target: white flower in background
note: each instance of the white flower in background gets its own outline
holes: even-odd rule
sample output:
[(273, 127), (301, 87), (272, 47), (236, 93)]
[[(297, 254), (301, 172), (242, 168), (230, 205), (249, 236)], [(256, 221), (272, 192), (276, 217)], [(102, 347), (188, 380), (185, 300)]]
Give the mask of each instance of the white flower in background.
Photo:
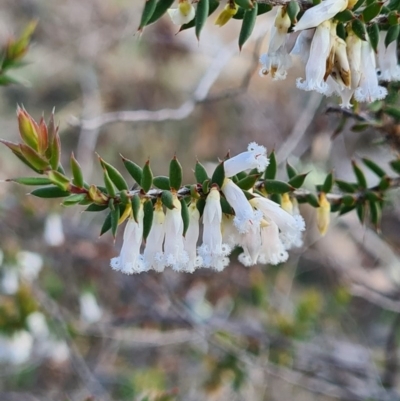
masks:
[(342, 11), (346, 9), (348, 5), (348, 0), (325, 0), (317, 5), (312, 7), (305, 11), (305, 12), (301, 18), (295, 26), (293, 30), (294, 32), (316, 27), (320, 25), (326, 21), (331, 19), (337, 14)]
[(163, 250), (163, 246), (165, 235), (165, 216), (161, 202), (156, 202), (154, 210), (152, 226), (146, 241), (146, 246), (143, 255), (144, 263), (147, 271), (153, 268), (155, 271), (160, 272), (164, 271), (165, 267), (165, 263)]
[(49, 337), (49, 330), (45, 316), (41, 313), (36, 311), (36, 312), (29, 314), (26, 320), (27, 326), (30, 332), (36, 339), (40, 339), (45, 340)]
[(33, 338), (31, 334), (24, 330), (14, 332), (14, 333), (11, 337), (7, 337), (3, 335), (0, 335), (0, 362), (16, 365), (22, 364), (28, 361), (30, 357), (32, 351), (33, 343)]
[(59, 364), (63, 363), (69, 359), (70, 351), (68, 346), (66, 342), (65, 341), (57, 340), (51, 340), (47, 342), (48, 347), (47, 348), (46, 357), (50, 359), (53, 363)]
[(379, 85), (376, 70), (375, 57), (374, 52), (370, 43), (366, 41), (362, 41), (361, 48), (361, 75), (359, 87), (356, 90), (354, 96), (357, 101), (362, 102), (371, 102), (385, 98), (387, 94), (387, 89)]
[(183, 233), (183, 221), (181, 215), (181, 204), (176, 195), (177, 194), (173, 194), (173, 209), (167, 209), (165, 220), (165, 231), (164, 254), (164, 258), (166, 266), (171, 266), (176, 271), (183, 271), (188, 263), (189, 259), (187, 252), (184, 250)]
[(81, 319), (86, 323), (90, 324), (98, 322), (101, 318), (103, 313), (102, 310), (98, 304), (96, 299), (94, 295), (90, 292), (86, 292), (80, 295), (80, 315)]
[(398, 64), (397, 49), (397, 40), (391, 42), (387, 48), (385, 45), (385, 38), (388, 31), (380, 31), (379, 37), (378, 50), (378, 64), (380, 71), (379, 79), (382, 81), (400, 81), (400, 68)]
[(43, 258), (39, 254), (27, 251), (22, 251), (17, 254), (17, 262), (21, 269), (20, 273), (23, 278), (29, 281), (31, 281), (37, 278), (42, 268), (43, 264)]
[(7, 268), (9, 269), (3, 269), (1, 281), (1, 289), (3, 293), (10, 295), (12, 295), (16, 293), (19, 287), (19, 278), (17, 270), (12, 268)]
[(326, 72), (326, 61), (330, 53), (331, 47), (331, 21), (326, 21), (317, 27), (311, 45), (309, 58), (306, 65), (306, 79), (304, 80), (298, 78), (296, 82), (298, 88), (308, 91), (314, 90), (320, 93), (324, 93), (327, 89), (327, 85), (324, 80)]
[(168, 9), (168, 13), (172, 21), (175, 25), (182, 25), (187, 23), (194, 19), (195, 15), (195, 10), (192, 4), (190, 4), (187, 0), (179, 1), (178, 8), (174, 9)]
[(188, 208), (189, 212), (189, 224), (184, 240), (184, 248), (188, 255), (189, 261), (185, 270), (188, 272), (193, 272), (194, 270), (202, 265), (202, 258), (199, 256), (197, 256), (197, 243), (199, 236), (199, 224), (200, 214), (197, 208), (196, 203), (193, 199)]
[(202, 258), (204, 267), (210, 267), (214, 268), (218, 271), (222, 271), (228, 264), (230, 260), (226, 257), (231, 251), (230, 246), (222, 242), (222, 234), (221, 230), (222, 212), (220, 201), (220, 195), (218, 189), (214, 187), (212, 187), (208, 196), (207, 197), (203, 215), (203, 243), (198, 249), (198, 253)]
[(224, 162), (224, 169), (226, 177), (231, 177), (237, 174), (237, 173), (256, 168), (259, 172), (263, 172), (265, 170), (269, 163), (266, 153), (267, 149), (263, 146), (261, 146), (254, 142), (253, 142), (248, 145), (247, 151), (239, 154), (225, 161)]
[(65, 237), (64, 238), (63, 227), (61, 218), (62, 217), (58, 214), (53, 213), (48, 215), (45, 221), (44, 238), (45, 242), (50, 246), (59, 246), (64, 243)]
[(138, 214), (138, 223), (131, 216), (126, 225), (123, 237), (123, 243), (120, 255), (121, 256), (111, 259), (110, 265), (113, 269), (128, 274), (138, 273), (144, 270), (144, 265), (142, 256), (140, 254), (140, 249), (142, 241), (143, 229), (143, 206), (141, 203)]

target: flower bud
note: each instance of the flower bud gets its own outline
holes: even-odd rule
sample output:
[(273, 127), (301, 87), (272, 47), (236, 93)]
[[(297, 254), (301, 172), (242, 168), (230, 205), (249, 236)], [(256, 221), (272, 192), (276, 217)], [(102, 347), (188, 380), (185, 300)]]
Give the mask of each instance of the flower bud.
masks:
[(331, 206), (329, 202), (326, 197), (325, 193), (321, 192), (319, 196), (319, 203), (320, 207), (318, 208), (317, 209), (317, 226), (320, 233), (323, 237), (325, 235), (329, 227), (330, 221), (330, 216)]
[(218, 16), (215, 22), (215, 25), (217, 25), (221, 27), (223, 26), (237, 13), (238, 7), (235, 3), (231, 4), (227, 4), (224, 9)]

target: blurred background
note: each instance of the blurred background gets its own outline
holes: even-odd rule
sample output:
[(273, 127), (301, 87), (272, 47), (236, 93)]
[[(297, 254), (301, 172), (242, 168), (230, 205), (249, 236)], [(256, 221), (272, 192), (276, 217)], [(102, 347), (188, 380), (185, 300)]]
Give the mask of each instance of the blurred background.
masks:
[[(400, 228), (398, 192), (393, 192), (383, 213), (382, 234), (360, 223), (353, 212), (339, 219), (332, 215), (332, 227), (323, 239), (316, 230), (315, 209), (307, 206), (300, 208), (307, 225), (303, 247), (292, 252), (287, 264), (246, 268), (237, 262), (237, 253), (232, 256), (230, 266), (221, 273), (201, 269), (192, 274), (168, 272), (127, 276), (111, 271), (108, 260), (120, 253), (121, 237), (114, 244), (110, 234), (98, 238), (104, 215), (100, 213), (83, 213), (77, 208), (62, 208), (58, 199), (45, 201), (28, 195), (28, 187), (0, 182), (0, 401), (223, 400), (286, 401), (327, 400), (399, 400), (398, 348), (400, 320)], [(191, 183), (196, 158), (210, 167), (230, 149), (232, 155), (244, 151), (251, 140), (276, 150), (281, 167), (278, 175), (283, 176), (287, 160), (301, 172), (311, 171), (306, 182), (312, 190), (333, 168), (338, 179), (353, 180), (350, 160), (366, 156), (385, 166), (395, 153), (386, 145), (377, 145), (381, 135), (375, 131), (353, 132), (348, 122), (341, 134), (332, 139), (341, 116), (325, 112), (336, 99), (323, 99), (320, 95), (296, 90), (295, 79), (304, 75), (304, 68), (297, 59), (284, 82), (258, 76), (260, 53), (266, 51), (273, 12), (259, 17), (252, 36), (240, 53), (236, 44), (241, 22), (232, 19), (223, 29), (207, 24), (198, 42), (192, 30), (179, 33), (166, 15), (140, 35), (136, 33), (143, 4), (136, 0), (51, 0), (0, 0), (0, 41), (3, 45), (10, 35), (18, 35), (30, 20), (39, 19), (25, 66), (12, 73), (26, 84), (0, 87), (0, 116), (1, 138), (17, 142), (16, 104), (22, 104), (36, 120), (44, 113), (46, 120), (55, 106), (63, 149), (63, 163), (66, 167), (72, 150), (83, 168), (86, 181), (100, 184), (102, 174), (95, 152), (124, 172), (119, 153), (141, 165), (150, 157), (155, 175), (164, 175), (170, 159), (175, 153), (184, 167), (184, 182)], [(0, 150), (0, 179), (30, 175), (28, 169), (3, 146)], [(373, 175), (367, 176), (370, 186), (378, 181)]]

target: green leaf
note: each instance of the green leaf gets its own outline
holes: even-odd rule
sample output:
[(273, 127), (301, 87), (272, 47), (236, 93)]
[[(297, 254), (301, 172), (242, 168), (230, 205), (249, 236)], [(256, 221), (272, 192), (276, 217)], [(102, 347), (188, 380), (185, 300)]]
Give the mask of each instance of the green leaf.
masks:
[(369, 202), (370, 216), (372, 224), (375, 226), (376, 230), (377, 229), (379, 228), (381, 219), (381, 209), (379, 204), (380, 203), (371, 201)]
[(107, 172), (109, 177), (117, 189), (121, 191), (123, 190), (127, 190), (129, 189), (128, 185), (123, 177), (119, 171), (114, 167), (110, 164), (106, 162), (102, 159), (100, 157), (100, 160), (102, 167), (106, 169)]
[(140, 24), (138, 30), (142, 30), (144, 26), (145, 27), (152, 16), (156, 8), (157, 0), (145, 0), (145, 5), (142, 14)]
[(354, 204), (350, 206), (342, 206), (339, 213), (340, 216), (348, 213), (355, 209), (357, 205), (355, 204)]
[(174, 198), (173, 197), (172, 193), (170, 191), (166, 190), (165, 192), (164, 190), (161, 196), (161, 200), (164, 206), (165, 206), (169, 209), (174, 209), (175, 207), (173, 203)]
[(286, 171), (289, 179), (293, 178), (294, 177), (298, 174), (295, 168), (293, 167), (287, 162), (286, 165)]
[(354, 6), (352, 10), (353, 11), (355, 11), (361, 7), (365, 1), (366, 0), (358, 0), (356, 4)]
[(116, 195), (116, 193), (114, 185), (108, 174), (107, 170), (105, 168), (103, 172), (103, 177), (107, 193), (110, 197), (114, 198)]
[(355, 198), (353, 196), (349, 195), (344, 195), (342, 198), (342, 203), (346, 206), (350, 206), (354, 205), (355, 202)]
[(198, 183), (202, 184), (205, 180), (209, 179), (205, 167), (198, 161), (197, 160), (195, 167), (194, 173), (197, 183)]
[(371, 45), (375, 52), (377, 52), (378, 45), (379, 41), (379, 28), (378, 24), (374, 22), (375, 23), (370, 24), (367, 28), (368, 35)]
[(397, 159), (392, 161), (391, 160), (390, 165), (393, 170), (394, 171), (399, 174), (400, 174), (400, 159)]
[(353, 193), (355, 193), (357, 189), (357, 185), (340, 180), (335, 180), (336, 185), (337, 185), (342, 192)]
[(245, 10), (251, 9), (255, 6), (253, 6), (253, 2), (249, 0), (235, 0), (235, 3), (239, 6)]
[(400, 121), (400, 110), (399, 108), (394, 106), (390, 106), (386, 105), (383, 110), (384, 110), (385, 113), (392, 117), (396, 120), (396, 122)]
[(64, 199), (63, 203), (62, 201), (62, 206), (70, 206), (75, 205), (81, 202), (86, 199), (86, 194), (73, 194)]
[(306, 199), (307, 203), (314, 207), (320, 207), (319, 202), (317, 198), (314, 194), (308, 194), (306, 197)]
[(323, 191), (321, 192), (327, 193), (331, 192), (332, 187), (334, 182), (333, 174), (332, 172), (328, 174), (321, 189)]
[(357, 203), (356, 207), (357, 215), (359, 219), (361, 224), (363, 224), (365, 219), (365, 208), (364, 204), (360, 203)]
[(102, 211), (108, 208), (108, 206), (106, 205), (99, 205), (92, 203), (83, 211), (88, 212), (97, 212)]
[(278, 204), (279, 205), (281, 205), (282, 199), (281, 195), (277, 194), (273, 194), (270, 196), (270, 200)]
[(59, 187), (61, 190), (66, 191), (70, 188), (70, 180), (65, 176), (59, 172), (53, 170), (48, 173), (48, 177), (51, 182), (55, 185)]
[[(209, 16), (217, 9), (219, 5), (219, 1), (215, 0), (209, 0), (209, 9), (208, 16)], [(191, 28), (195, 26), (195, 18), (189, 22), (188, 23), (181, 26), (179, 32)]]
[(153, 179), (153, 175), (152, 171), (150, 167), (150, 163), (148, 160), (143, 168), (143, 172), (141, 182), (140, 184), (144, 192), (146, 193), (150, 190), (152, 183)]
[(36, 189), (31, 192), (30, 194), (41, 198), (56, 198), (65, 197), (70, 195), (70, 192), (61, 190), (59, 187), (55, 186), (48, 186), (50, 187), (45, 187)]
[(181, 215), (183, 222), (183, 236), (185, 236), (188, 228), (190, 219), (188, 207), (186, 202), (185, 199), (180, 199), (181, 207)]
[(369, 5), (363, 10), (362, 15), (365, 23), (368, 23), (380, 13), (383, 3), (377, 2), (375, 2)]
[(272, 151), (269, 156), (269, 163), (265, 171), (264, 176), (265, 179), (275, 179), (277, 171), (277, 162), (275, 152), (276, 151)]
[(226, 199), (227, 198), (221, 197), (220, 199), (220, 203), (222, 211), (225, 214), (233, 215), (234, 214), (234, 210), (233, 209), (229, 203)]
[(225, 176), (224, 164), (222, 161), (216, 168), (212, 176), (211, 180), (211, 184), (216, 184), (221, 188), (224, 182)]
[(272, 10), (272, 5), (268, 4), (258, 4), (258, 7), (257, 16), (268, 12)]
[(155, 7), (154, 11), (150, 18), (147, 22), (146, 25), (148, 25), (155, 22), (164, 15), (174, 2), (174, 0), (158, 0)]
[(139, 196), (137, 194), (133, 196), (131, 200), (132, 210), (133, 217), (136, 222), (138, 222), (138, 217), (141, 204), (141, 200)]
[(21, 177), (17, 178), (14, 178), (5, 180), (8, 182), (13, 182), (24, 185), (36, 186), (39, 185), (49, 185), (52, 183), (48, 178), (44, 177)]
[(303, 185), (308, 173), (304, 173), (306, 174), (300, 174), (296, 175), (289, 180), (288, 183), (288, 184), (297, 189), (298, 188), (299, 188)]
[(24, 158), (36, 169), (40, 171), (43, 171), (49, 168), (49, 162), (33, 149), (25, 144), (20, 143), (19, 146), (21, 152)]
[(254, 4), (254, 8), (251, 10), (246, 10), (244, 14), (243, 20), (241, 28), (239, 35), (239, 49), (241, 50), (244, 44), (249, 38), (254, 28), (258, 10), (258, 4), (256, 1)]
[(363, 172), (359, 167), (355, 161), (352, 161), (352, 164), (353, 170), (356, 176), (358, 185), (362, 189), (366, 189), (367, 187), (367, 182), (365, 176)]
[(366, 129), (371, 127), (371, 124), (368, 122), (361, 122), (363, 123), (358, 123), (354, 125), (351, 127), (351, 131), (356, 132), (361, 132), (366, 130)]
[(352, 21), (352, 29), (354, 32), (360, 39), (365, 41), (366, 39), (366, 31), (365, 24), (360, 21), (361, 20), (356, 19)]
[(182, 177), (183, 173), (181, 164), (179, 162), (175, 156), (171, 161), (170, 163), (169, 170), (169, 180), (171, 188), (176, 190), (177, 191), (179, 190), (182, 184)]
[(260, 174), (251, 174), (253, 175), (249, 175), (242, 179), (238, 181), (236, 185), (240, 188), (246, 190), (248, 190), (254, 187), (255, 184), (260, 177)]
[(204, 209), (205, 205), (205, 199), (203, 198), (201, 198), (197, 200), (196, 205), (197, 208), (200, 214), (201, 217), (203, 214)]
[(101, 236), (111, 229), (111, 218), (112, 220), (111, 214), (111, 210), (106, 217), (101, 229), (100, 233), (100, 237)]
[[(57, 170), (59, 167), (61, 156), (61, 143), (60, 138), (58, 132), (58, 128), (55, 128), (55, 132), (53, 134), (53, 140), (48, 143), (50, 143), (49, 148), (50, 159), (49, 160), (50, 165), (53, 170)], [(51, 137), (50, 132), (52, 131), (49, 131), (49, 141)], [(51, 124), (49, 128), (52, 128)]]
[(209, 0), (199, 0), (197, 4), (197, 7), (195, 17), (195, 31), (197, 39), (199, 40), (201, 31), (203, 28), (207, 18), (209, 14)]
[(297, 1), (293, 0), (291, 0), (288, 5), (286, 11), (293, 25), (297, 23), (297, 16), (300, 10), (300, 7)]
[[(118, 227), (118, 223), (120, 216), (120, 209), (118, 205), (117, 205), (113, 208), (115, 209), (111, 211), (111, 231), (114, 238), (115, 239)], [(110, 201), (112, 201), (111, 199)]]
[(210, 180), (205, 180), (202, 185), (202, 191), (204, 195), (208, 194), (210, 185)]
[(400, 0), (390, 0), (389, 4), (387, 5), (390, 10), (397, 10), (400, 6)]
[(342, 23), (346, 23), (354, 19), (355, 17), (352, 11), (351, 11), (347, 9), (335, 15), (334, 19)]
[(142, 176), (143, 173), (142, 168), (132, 161), (128, 159), (127, 159), (121, 155), (124, 165), (128, 172), (131, 176), (139, 185), (141, 184)]
[(362, 159), (362, 160), (365, 165), (380, 178), (384, 177), (386, 174), (386, 172), (379, 166), (376, 163), (369, 159), (365, 158)]
[(268, 179), (264, 181), (264, 186), (267, 193), (272, 194), (276, 193), (277, 194), (281, 194), (289, 192), (294, 189), (292, 186), (285, 182), (284, 181), (274, 180), (272, 180)]
[(83, 188), (84, 184), (84, 181), (81, 167), (80, 165), (74, 156), (73, 152), (71, 155), (70, 162), (71, 169), (73, 177), (73, 184), (79, 188)]
[(151, 229), (153, 220), (153, 216), (154, 212), (153, 203), (149, 200), (143, 204), (144, 217), (143, 220), (143, 238), (146, 240)]
[(153, 185), (158, 188), (162, 190), (170, 190), (171, 186), (170, 185), (170, 181), (168, 177), (164, 176), (158, 176), (153, 178)]
[(388, 47), (390, 43), (397, 40), (400, 30), (400, 29), (399, 25), (391, 25), (388, 30), (385, 39), (385, 46)]
[(346, 39), (346, 30), (343, 23), (339, 22), (337, 25), (336, 30), (336, 34), (337, 32), (338, 37), (344, 40)]
[(379, 188), (381, 191), (385, 191), (386, 190), (390, 187), (391, 179), (389, 177), (385, 176), (381, 179), (381, 180), (379, 184)]

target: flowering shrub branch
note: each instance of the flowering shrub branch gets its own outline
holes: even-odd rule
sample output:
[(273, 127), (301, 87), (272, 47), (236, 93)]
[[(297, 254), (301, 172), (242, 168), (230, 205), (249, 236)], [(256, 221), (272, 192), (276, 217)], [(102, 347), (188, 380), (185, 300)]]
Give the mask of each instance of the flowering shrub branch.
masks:
[[(82, 170), (73, 153), (70, 158), (71, 177), (66, 173), (61, 163), (61, 144), (53, 112), (47, 125), (42, 117), (38, 123), (22, 108), (18, 107), (17, 112), (21, 143), (17, 143), (1, 140), (15, 155), (40, 176), (11, 178), (6, 181), (39, 187), (30, 193), (41, 198), (63, 198), (62, 205), (67, 207), (77, 205), (86, 206), (86, 212), (108, 212), (101, 230), (101, 235), (110, 230), (115, 240), (119, 226), (127, 220), (124, 233), (124, 241), (120, 256), (111, 260), (111, 267), (128, 274), (137, 273), (153, 269), (160, 272), (170, 265), (174, 270), (191, 272), (200, 267), (212, 268), (220, 272), (229, 262), (228, 256), (237, 245), (244, 250), (238, 259), (246, 266), (262, 263), (278, 264), (288, 259), (288, 250), (302, 245), (302, 232), (306, 228), (298, 207), (298, 203), (306, 203), (317, 209), (317, 225), (321, 234), (325, 234), (329, 226), (331, 212), (347, 213), (355, 209), (362, 223), (368, 217), (372, 224), (378, 229), (386, 191), (400, 186), (400, 177), (390, 177), (385, 170), (369, 159), (362, 159), (364, 165), (380, 178), (378, 186), (369, 187), (362, 169), (356, 162), (352, 163), (356, 182), (348, 182), (334, 178), (333, 173), (329, 173), (322, 184), (317, 186), (315, 193), (303, 188), (307, 175), (299, 173), (290, 165), (285, 165), (288, 179), (284, 181), (275, 179), (278, 165), (274, 150), (267, 157), (266, 148), (251, 142), (246, 151), (232, 157), (228, 154), (224, 160), (219, 162), (211, 176), (198, 160), (194, 169), (195, 182), (188, 185), (182, 184), (183, 170), (177, 158), (173, 157), (170, 163), (168, 176), (153, 176), (149, 159), (143, 167), (121, 155), (126, 170), (134, 181), (134, 185), (129, 185), (121, 173), (99, 156), (99, 161), (103, 171), (104, 185), (87, 184)], [(400, 159), (392, 161), (391, 168), (400, 175)], [(202, 225), (202, 245), (197, 245)], [(143, 242), (146, 246), (141, 254)]]

